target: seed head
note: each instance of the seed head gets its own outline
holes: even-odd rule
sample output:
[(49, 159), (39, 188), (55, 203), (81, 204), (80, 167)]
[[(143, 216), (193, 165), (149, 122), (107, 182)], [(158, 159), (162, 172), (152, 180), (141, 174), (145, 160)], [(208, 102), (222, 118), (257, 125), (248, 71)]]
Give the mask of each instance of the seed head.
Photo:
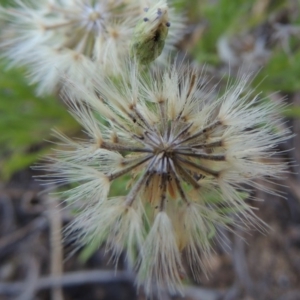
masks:
[[(26, 1), (15, 1), (15, 7), (0, 7), (0, 17), (6, 21), (3, 30), (5, 34), (0, 45), (4, 57), (8, 58), (13, 66), (26, 65), (29, 69), (29, 75), (32, 83), (39, 83), (38, 90), (39, 94), (54, 92), (61, 87), (63, 74), (72, 81), (89, 85), (92, 78), (87, 78), (82, 75), (85, 69), (95, 70), (94, 61), (101, 65), (101, 70), (110, 75), (116, 75), (122, 72), (124, 58), (129, 56), (130, 42), (137, 23), (145, 13), (140, 7), (146, 5), (143, 0), (46, 0), (36, 1), (32, 0)], [(173, 38), (169, 39), (167, 43), (166, 52), (170, 50), (182, 35), (183, 19), (177, 14), (171, 13), (174, 23), (172, 34)], [(161, 0), (155, 0), (153, 6), (157, 2), (166, 2)], [(178, 36), (175, 40), (173, 35)]]
[[(113, 0), (96, 1), (92, 0), (44, 0), (42, 1), (16, 1), (16, 7), (6, 8), (1, 8), (1, 14), (8, 22), (6, 29), (10, 31), (12, 37), (3, 42), (2, 46), (5, 50), (4, 56), (8, 57), (15, 65), (25, 65), (30, 67), (31, 79), (33, 83), (40, 83), (38, 90), (39, 94), (52, 92), (60, 86), (62, 73), (73, 81), (80, 79), (77, 73), (82, 73), (82, 68), (93, 68), (92, 60), (96, 60), (106, 67), (111, 67), (111, 63), (119, 59), (120, 50), (117, 51), (118, 47), (123, 48), (129, 38), (140, 8), (135, 1)], [(81, 83), (86, 83), (83, 77)]]
[[(58, 150), (47, 167), (52, 173), (53, 181), (60, 183), (77, 183), (75, 188), (62, 193), (67, 202), (78, 207), (79, 212), (69, 230), (79, 235), (79, 240), (86, 243), (92, 242), (100, 244), (107, 240), (107, 245), (117, 257), (121, 249), (126, 248), (131, 262), (135, 262), (138, 269), (138, 283), (144, 285), (149, 294), (154, 285), (168, 289), (172, 292), (180, 290), (181, 279), (184, 274), (181, 252), (187, 253), (188, 262), (195, 277), (206, 271), (203, 261), (208, 258), (211, 250), (210, 241), (220, 225), (231, 230), (230, 224), (234, 223), (238, 226), (253, 224), (257, 227), (261, 226), (245, 196), (253, 186), (267, 190), (261, 183), (265, 177), (280, 177), (285, 169), (285, 165), (275, 158), (277, 144), (289, 138), (289, 132), (277, 127), (279, 120), (277, 112), (280, 105), (260, 99), (247, 88), (249, 78), (244, 76), (221, 96), (217, 96), (215, 89), (211, 90), (196, 70), (189, 67), (178, 69), (172, 67), (163, 72), (141, 75), (134, 64), (123, 73), (123, 80), (117, 83), (109, 80), (97, 82), (93, 93), (82, 88), (76, 93), (80, 101), (74, 99), (71, 105), (73, 113), (85, 129), (90, 139), (83, 141), (73, 141), (61, 135), (63, 150)], [(111, 196), (121, 182), (126, 182), (127, 190), (116, 197)], [(72, 95), (68, 95), (69, 102)]]

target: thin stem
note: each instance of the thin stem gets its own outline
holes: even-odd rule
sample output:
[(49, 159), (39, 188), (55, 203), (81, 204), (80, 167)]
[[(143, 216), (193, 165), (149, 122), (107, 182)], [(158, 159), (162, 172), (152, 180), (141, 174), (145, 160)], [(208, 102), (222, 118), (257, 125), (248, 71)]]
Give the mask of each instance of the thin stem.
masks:
[(164, 139), (168, 141), (170, 140), (171, 133), (172, 129), (171, 125), (171, 121), (168, 122), (167, 120), (167, 130), (165, 130), (165, 132)]
[[(141, 143), (145, 145), (147, 147), (152, 146), (150, 147), (154, 147), (152, 149), (153, 151), (156, 147), (157, 149), (157, 144), (154, 144), (152, 140), (151, 140), (146, 136), (142, 135), (144, 136), (132, 135), (132, 137), (133, 137)], [(147, 138), (147, 141), (145, 141), (145, 138)]]
[(145, 130), (144, 135), (155, 145), (152, 145), (156, 147), (159, 146), (160, 142), (161, 142), (160, 140), (156, 140), (156, 138), (155, 140), (156, 136), (152, 136), (150, 132), (146, 131)]
[(180, 178), (177, 173), (176, 170), (176, 169), (172, 160), (170, 158), (169, 161), (169, 165), (171, 166), (173, 175), (174, 175), (175, 183), (182, 199), (183, 199), (185, 203), (186, 201), (186, 204), (190, 204), (189, 200), (188, 200), (182, 187), (180, 183)]
[(128, 115), (133, 122), (134, 123), (138, 125), (145, 130), (148, 130), (149, 129), (146, 125), (142, 123), (137, 120), (136, 115), (135, 117), (132, 113), (128, 113)]
[(181, 147), (179, 148), (183, 150), (190, 149), (201, 149), (205, 148), (205, 149), (217, 147), (221, 147), (225, 145), (223, 145), (223, 140), (219, 140), (214, 142), (208, 143), (204, 143), (188, 146), (190, 147)]
[[(219, 172), (215, 171), (212, 170), (203, 166), (201, 166), (195, 163), (185, 159), (179, 156), (176, 156), (176, 158), (185, 164), (189, 165), (190, 166), (195, 168), (196, 170), (212, 176), (217, 177), (219, 176)], [(177, 165), (181, 167), (179, 164)]]
[(153, 157), (153, 155), (151, 154), (147, 156), (139, 161), (135, 164), (124, 169), (116, 172), (109, 175), (108, 174), (108, 178), (111, 182), (112, 181), (121, 176), (129, 172), (140, 165), (144, 163)]
[(165, 169), (166, 165), (165, 163), (166, 158), (163, 158), (162, 163), (163, 167), (162, 165), (163, 173), (161, 175), (161, 186), (160, 184), (161, 192), (159, 208), (159, 212), (164, 211), (165, 207), (166, 196), (167, 188), (168, 175)]
[(196, 81), (196, 75), (193, 73), (191, 77), (191, 79), (189, 89), (186, 97), (187, 99), (189, 98), (192, 91), (195, 85)]
[(173, 140), (172, 143), (174, 143), (180, 136), (184, 134), (190, 129), (193, 124), (194, 123), (191, 123), (189, 124), (180, 131)]
[(110, 119), (113, 123), (117, 123), (115, 124), (117, 125), (123, 130), (127, 133), (135, 140), (145, 145), (145, 146), (149, 146), (149, 143), (145, 143), (144, 140), (143, 142), (144, 136), (140, 136), (136, 134), (132, 134), (132, 130), (131, 132), (130, 129), (128, 129), (120, 124), (116, 119)]
[(196, 153), (188, 151), (178, 151), (177, 149), (176, 154), (178, 154), (193, 157), (195, 157), (201, 159), (207, 160), (220, 161), (226, 161), (226, 156), (224, 155), (214, 155), (212, 154)]
[(133, 202), (136, 198), (138, 194), (142, 187), (145, 183), (151, 174), (147, 171), (141, 175), (139, 179), (131, 189), (129, 194), (128, 194), (126, 198), (125, 205), (129, 207), (130, 206), (131, 206)]
[[(125, 127), (118, 121), (114, 118), (110, 118), (110, 120), (113, 124), (114, 123), (127, 133), (135, 140), (145, 145), (146, 146), (149, 146), (149, 143), (145, 143), (144, 140), (143, 142), (144, 136), (139, 136), (135, 134), (132, 134), (132, 131), (131, 131)], [(114, 114), (114, 111), (108, 106), (108, 107)], [(147, 147), (146, 147), (146, 149), (150, 149)], [(152, 146), (154, 146), (153, 144)]]
[(159, 106), (161, 119), (163, 127), (162, 129), (164, 133), (165, 132), (166, 122), (167, 119), (166, 114), (167, 116), (166, 112), (166, 108), (165, 101), (162, 101), (158, 103)]
[(180, 165), (176, 159), (174, 159), (174, 162), (177, 169), (179, 170), (183, 177), (186, 182), (192, 185), (195, 189), (199, 189), (201, 187), (200, 185), (195, 178)]
[(196, 138), (202, 135), (207, 133), (209, 131), (215, 128), (219, 125), (221, 125), (221, 123), (219, 120), (214, 122), (208, 126), (204, 128), (192, 135), (183, 140), (180, 141), (176, 144), (182, 144), (186, 142)]
[(152, 153), (153, 151), (153, 149), (149, 148), (143, 148), (127, 146), (122, 145), (118, 144), (115, 144), (103, 141), (101, 144), (101, 148), (108, 149), (106, 150), (121, 151), (138, 152), (148, 153)]
[(155, 158), (154, 156), (152, 160), (149, 164), (146, 170), (140, 177), (133, 187), (130, 191), (131, 192), (127, 195), (126, 200), (125, 202), (126, 206), (131, 206), (133, 202), (136, 198), (138, 194), (142, 187), (153, 173), (151, 171), (158, 161), (158, 157), (156, 156)]
[(183, 113), (185, 107), (188, 99), (194, 86), (196, 82), (196, 75), (194, 74), (192, 74), (192, 77), (190, 82), (190, 86), (188, 92), (186, 96), (185, 102), (180, 112), (175, 120), (176, 121), (178, 121), (181, 117)]
[(136, 107), (135, 105), (134, 110), (134, 111), (138, 117), (144, 124), (147, 128), (145, 128), (152, 131), (152, 127), (153, 128), (145, 119), (140, 112)]
[(68, 26), (78, 23), (78, 21), (76, 20), (72, 20), (67, 22), (62, 23), (58, 23), (53, 25), (46, 25), (42, 24), (42, 28), (46, 30), (50, 30), (57, 29), (61, 27)]

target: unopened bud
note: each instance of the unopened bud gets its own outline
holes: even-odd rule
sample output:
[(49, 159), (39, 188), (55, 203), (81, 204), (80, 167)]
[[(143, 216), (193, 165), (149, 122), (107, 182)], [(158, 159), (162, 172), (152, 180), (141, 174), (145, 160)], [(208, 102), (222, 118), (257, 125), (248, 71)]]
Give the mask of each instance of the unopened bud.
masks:
[(157, 3), (151, 7), (144, 9), (144, 14), (141, 19), (136, 26), (133, 37), (131, 45), (131, 56), (136, 58), (141, 64), (146, 65), (150, 63), (156, 59), (161, 53), (164, 47), (165, 43), (168, 33), (168, 29), (171, 25), (168, 18), (168, 7), (166, 1), (162, 0), (163, 1), (157, 1)]

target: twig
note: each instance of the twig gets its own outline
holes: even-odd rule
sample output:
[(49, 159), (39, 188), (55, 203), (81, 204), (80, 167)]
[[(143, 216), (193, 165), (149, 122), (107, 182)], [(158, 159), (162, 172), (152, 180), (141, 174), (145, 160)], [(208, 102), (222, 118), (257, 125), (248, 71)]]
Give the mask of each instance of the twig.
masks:
[(220, 300), (224, 296), (224, 292), (220, 291), (216, 289), (201, 288), (197, 287), (189, 286), (191, 287), (186, 287), (185, 291), (185, 295), (187, 299), (200, 300)]
[(289, 176), (285, 181), (285, 184), (289, 187), (291, 192), (292, 192), (295, 197), (299, 202), (300, 204), (300, 189), (298, 181), (293, 178), (291, 177), (293, 176)]
[(234, 268), (238, 277), (242, 284), (250, 295), (253, 289), (253, 283), (251, 278), (249, 274), (245, 252), (245, 244), (243, 240), (238, 236), (234, 234), (234, 239), (233, 258), (233, 262)]
[[(127, 283), (133, 285), (135, 278), (133, 273), (125, 271), (83, 271), (81, 272), (66, 273), (60, 278), (54, 278), (50, 276), (45, 277), (41, 277), (37, 280), (35, 288), (35, 292), (46, 289), (49, 289), (55, 287), (67, 287), (78, 286), (88, 284), (94, 284), (121, 283)], [(187, 286), (185, 290), (186, 297), (189, 297), (196, 300), (219, 300), (224, 294), (224, 292), (217, 290), (209, 289)], [(14, 282), (12, 283), (0, 283), (0, 295), (13, 296), (22, 292), (26, 283), (22, 282)]]
[[(37, 293), (38, 291), (55, 287), (64, 287), (77, 286), (87, 284), (99, 283), (104, 284), (110, 283), (123, 282), (133, 284), (134, 280), (133, 274), (125, 271), (117, 271), (119, 272), (111, 271), (81, 271), (83, 272), (65, 273), (62, 277), (58, 278), (49, 276), (45, 277), (40, 277), (37, 281), (35, 289)], [(11, 296), (21, 293), (24, 289), (24, 285), (26, 285), (26, 282), (15, 282), (11, 283), (0, 283), (0, 294), (5, 295)]]
[(35, 234), (47, 227), (47, 222), (46, 218), (42, 216), (35, 219), (27, 225), (20, 229), (0, 239), (0, 257), (1, 257), (7, 254), (14, 249), (17, 249), (16, 244), (21, 242), (23, 241), (34, 234)]
[(1, 219), (2, 217), (1, 230), (1, 235), (5, 235), (10, 233), (15, 230), (15, 221), (14, 208), (12, 203), (11, 198), (4, 193), (3, 195), (1, 192), (0, 199), (0, 207), (2, 214)]
[[(60, 208), (59, 208), (57, 199), (50, 197), (46, 199), (48, 208), (49, 224), (50, 228), (50, 232), (51, 258), (50, 257), (51, 265), (51, 276), (55, 278), (60, 278), (63, 273), (63, 260), (62, 237), (62, 221)], [(63, 300), (63, 294), (62, 290), (60, 286), (56, 286), (51, 288), (51, 294), (52, 300)]]
[(33, 256), (29, 257), (27, 255), (27, 261), (26, 265), (27, 265), (28, 274), (25, 280), (25, 284), (23, 285), (24, 289), (19, 297), (16, 298), (16, 300), (30, 300), (34, 299), (36, 287), (36, 285), (39, 275), (39, 265), (37, 261)]
[(241, 289), (240, 285), (239, 280), (236, 279), (233, 285), (228, 289), (226, 293), (222, 299), (223, 300), (228, 300), (239, 299), (239, 296), (241, 292)]

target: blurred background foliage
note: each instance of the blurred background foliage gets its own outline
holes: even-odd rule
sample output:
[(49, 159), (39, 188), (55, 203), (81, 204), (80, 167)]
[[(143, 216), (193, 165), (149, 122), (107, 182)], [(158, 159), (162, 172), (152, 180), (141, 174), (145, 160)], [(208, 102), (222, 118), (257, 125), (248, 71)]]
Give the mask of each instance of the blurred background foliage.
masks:
[[(252, 83), (266, 94), (281, 91), (283, 95), (293, 93), (300, 90), (300, 57), (299, 0), (200, 0), (196, 1), (174, 0), (174, 5), (178, 11), (185, 13), (188, 21), (187, 37), (180, 47), (200, 64), (205, 64), (217, 70), (235, 68), (235, 65), (223, 59), (228, 53), (230, 47), (234, 58), (239, 66), (246, 59), (245, 64), (255, 65), (254, 72), (258, 74)], [(8, 180), (16, 171), (34, 164), (40, 156), (48, 153), (52, 144), (44, 140), (51, 140), (51, 129), (55, 128), (69, 135), (76, 135), (80, 131), (79, 126), (68, 113), (66, 108), (57, 95), (40, 98), (35, 95), (35, 87), (28, 85), (26, 78), (26, 69), (14, 69), (7, 71), (7, 61), (2, 60), (0, 68), (0, 180)], [(300, 118), (300, 107), (294, 107), (284, 114), (293, 118)], [(10, 4), (9, 0), (0, 0), (0, 4)], [(232, 72), (232, 76), (238, 73)], [(298, 7), (298, 12), (294, 10)]]
[(46, 140), (51, 140), (52, 128), (56, 128), (64, 132), (70, 132), (78, 130), (79, 126), (71, 116), (61, 102), (54, 97), (48, 97), (40, 98), (35, 95), (34, 87), (28, 85), (24, 70), (20, 69), (5, 70), (4, 64), (1, 64), (0, 83), (0, 160), (0, 179), (6, 180), (17, 171), (33, 164), (38, 159), (49, 151), (52, 146)]
[[(196, 62), (219, 80), (221, 78), (234, 80), (238, 75), (239, 67), (244, 66), (253, 72), (256, 76), (252, 83), (257, 92), (262, 91), (263, 97), (277, 93), (277, 100), (281, 102), (283, 98), (290, 105), (289, 109), (282, 112), (285, 117), (296, 120), (300, 118), (300, 106), (294, 103), (297, 94), (300, 102), (300, 0), (168, 0), (180, 12), (186, 15), (187, 25), (186, 36), (179, 45), (179, 50), (188, 58)], [(33, 165), (42, 157), (50, 153), (55, 141), (52, 135), (52, 129), (56, 129), (71, 137), (81, 135), (81, 127), (72, 117), (58, 95), (36, 97), (35, 86), (30, 86), (26, 76), (26, 69), (22, 68), (8, 70), (9, 62), (2, 59), (0, 63), (0, 187), (3, 182), (9, 182), (14, 174)], [(275, 257), (279, 262), (278, 273), (283, 272), (282, 261), (282, 253), (278, 253), (279, 238), (289, 236), (289, 231), (280, 231), (267, 217), (273, 215), (277, 222), (291, 223), (292, 217), (278, 217), (279, 212), (285, 212), (279, 205), (280, 201), (272, 199), (266, 205), (264, 220), (276, 229), (273, 233), (276, 240), (275, 246), (266, 242), (265, 236), (254, 235), (249, 244), (256, 245), (250, 249), (250, 261), (253, 254), (253, 266), (261, 266), (269, 273), (263, 273), (263, 277), (257, 276), (258, 280), (264, 278), (261, 283), (266, 284), (266, 288), (271, 290), (277, 284), (269, 278), (271, 273), (259, 259), (265, 259), (264, 252), (269, 257)], [(216, 286), (220, 277), (220, 287), (229, 286), (227, 280), (234, 277), (228, 270), (228, 262), (224, 255), (225, 272), (214, 272), (214, 278), (206, 286)], [(82, 263), (88, 260), (98, 247), (97, 241), (81, 250), (80, 259)], [(111, 191), (111, 196), (121, 195), (126, 188), (126, 180), (119, 180), (114, 182)], [(297, 215), (291, 201), (283, 201), (285, 205), (290, 205), (291, 215)], [(0, 0), (1, 5), (12, 5), (13, 0)], [(300, 191), (296, 189), (299, 185), (295, 180), (294, 187), (300, 200)], [(296, 266), (296, 260), (291, 260), (291, 253), (286, 253), (292, 264)], [(220, 262), (223, 258), (214, 257), (215, 261)], [(266, 101), (275, 101), (270, 96)], [(276, 266), (275, 260), (270, 263)], [(297, 150), (296, 146), (295, 154), (297, 159)], [(215, 233), (212, 228), (211, 235)], [(286, 181), (285, 185), (290, 187)], [(298, 269), (294, 267), (299, 275)]]

